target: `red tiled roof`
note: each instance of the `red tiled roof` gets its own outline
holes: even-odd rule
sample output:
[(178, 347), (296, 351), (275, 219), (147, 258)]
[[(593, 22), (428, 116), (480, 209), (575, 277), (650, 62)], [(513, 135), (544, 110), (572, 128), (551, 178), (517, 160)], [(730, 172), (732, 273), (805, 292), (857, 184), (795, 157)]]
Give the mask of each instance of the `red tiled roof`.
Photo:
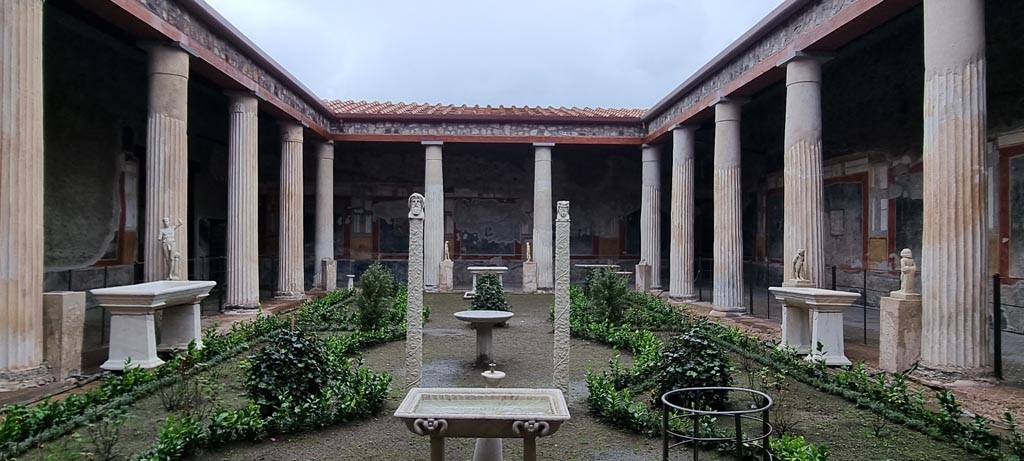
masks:
[(567, 119), (600, 121), (604, 120), (620, 122), (633, 121), (639, 122), (645, 109), (626, 109), (546, 107), (512, 106), (462, 106), (423, 103), (381, 102), (325, 100), (325, 105), (336, 115), (342, 118), (358, 119), (363, 118), (423, 118), (442, 119), (446, 118), (461, 119), (502, 119), (507, 118), (538, 119)]

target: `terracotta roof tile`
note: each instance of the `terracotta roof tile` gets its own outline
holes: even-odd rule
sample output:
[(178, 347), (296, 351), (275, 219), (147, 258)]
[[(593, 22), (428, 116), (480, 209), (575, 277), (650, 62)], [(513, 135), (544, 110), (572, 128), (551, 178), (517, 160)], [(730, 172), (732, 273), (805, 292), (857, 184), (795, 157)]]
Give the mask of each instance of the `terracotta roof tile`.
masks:
[(442, 117), (446, 116), (457, 117), (465, 116), (487, 118), (566, 118), (599, 120), (604, 119), (635, 119), (639, 120), (644, 113), (645, 109), (625, 109), (561, 107), (500, 106), (494, 107), (489, 105), (482, 107), (478, 105), (468, 106), (464, 104), (462, 106), (422, 103), (387, 102), (342, 100), (325, 100), (324, 102), (333, 113), (340, 117), (357, 118), (361, 116), (409, 116)]

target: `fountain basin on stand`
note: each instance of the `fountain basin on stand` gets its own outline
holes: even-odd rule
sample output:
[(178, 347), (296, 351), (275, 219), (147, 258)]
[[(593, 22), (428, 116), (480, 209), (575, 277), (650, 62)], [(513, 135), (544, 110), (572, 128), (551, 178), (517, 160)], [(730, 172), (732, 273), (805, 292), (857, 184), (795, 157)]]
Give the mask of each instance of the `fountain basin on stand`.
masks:
[(493, 329), (495, 325), (506, 322), (514, 316), (512, 312), (492, 310), (469, 310), (457, 312), (453, 315), (459, 320), (469, 322), (476, 329), (477, 335), (476, 341), (477, 349), (477, 364), (486, 364), (493, 361)]

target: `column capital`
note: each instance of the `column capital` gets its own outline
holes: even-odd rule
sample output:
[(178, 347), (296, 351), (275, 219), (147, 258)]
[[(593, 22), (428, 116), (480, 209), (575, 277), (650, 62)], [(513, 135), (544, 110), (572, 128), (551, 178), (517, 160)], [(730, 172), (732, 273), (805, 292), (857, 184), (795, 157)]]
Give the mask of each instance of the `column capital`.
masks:
[(750, 100), (746, 98), (729, 98), (719, 97), (711, 103), (711, 107), (715, 107), (715, 123), (729, 121), (739, 121), (741, 117), (741, 106)]
[(689, 123), (681, 123), (673, 126), (670, 130), (673, 131), (681, 130), (688, 131), (696, 131), (699, 127), (698, 125)]
[(533, 145), (535, 147), (545, 147), (550, 148), (555, 146), (555, 142), (534, 142)]
[(187, 79), (189, 76), (189, 61), (190, 57), (193, 53), (185, 47), (179, 42), (144, 41), (138, 43), (138, 46), (146, 51), (149, 55), (148, 70), (149, 74), (164, 74), (177, 76)]
[(234, 113), (253, 113), (257, 112), (259, 99), (254, 92), (248, 91), (227, 90), (223, 92), (229, 99), (229, 110)]
[(441, 146), (445, 143), (442, 141), (421, 141), (421, 145), (426, 146)]
[(280, 122), (282, 142), (296, 142), (300, 143), (303, 142), (303, 126), (298, 122), (289, 120), (285, 120)]
[(326, 160), (334, 160), (335, 155), (334, 148), (334, 142), (330, 140), (319, 142), (318, 158)]
[(642, 144), (642, 162), (655, 162), (659, 161), (660, 146), (653, 145), (647, 144)]
[(835, 58), (835, 53), (821, 52), (796, 51), (794, 50), (785, 55), (776, 65), (776, 67), (783, 67), (794, 61), (810, 61), (822, 64)]

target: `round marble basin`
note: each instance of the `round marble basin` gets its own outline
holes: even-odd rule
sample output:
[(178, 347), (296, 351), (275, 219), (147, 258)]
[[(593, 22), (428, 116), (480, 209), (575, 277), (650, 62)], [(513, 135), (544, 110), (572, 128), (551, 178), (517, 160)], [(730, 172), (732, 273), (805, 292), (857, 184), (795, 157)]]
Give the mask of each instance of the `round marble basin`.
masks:
[(476, 324), (477, 323), (482, 323), (497, 324), (505, 322), (514, 316), (514, 313), (505, 311), (487, 310), (469, 310), (457, 312), (453, 315), (459, 320)]
[(469, 322), (476, 329), (477, 335), (476, 341), (477, 351), (477, 364), (487, 364), (493, 362), (493, 327), (497, 324), (505, 322), (514, 316), (513, 312), (489, 310), (470, 310), (457, 312), (453, 316), (462, 321)]

